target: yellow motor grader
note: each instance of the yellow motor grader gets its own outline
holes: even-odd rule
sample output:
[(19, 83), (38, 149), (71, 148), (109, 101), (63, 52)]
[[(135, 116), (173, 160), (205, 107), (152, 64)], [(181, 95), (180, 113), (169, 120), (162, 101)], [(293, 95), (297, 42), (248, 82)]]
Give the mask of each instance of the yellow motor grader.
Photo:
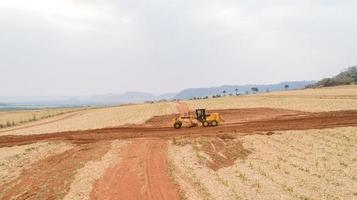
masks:
[(187, 116), (183, 116), (177, 117), (173, 119), (173, 127), (176, 129), (178, 129), (182, 127), (183, 123), (188, 123), (190, 128), (198, 125), (198, 122), (202, 124), (203, 127), (216, 126), (220, 123), (224, 121), (219, 113), (214, 113), (206, 114), (206, 109), (196, 109), (195, 112), (196, 115), (188, 114)]

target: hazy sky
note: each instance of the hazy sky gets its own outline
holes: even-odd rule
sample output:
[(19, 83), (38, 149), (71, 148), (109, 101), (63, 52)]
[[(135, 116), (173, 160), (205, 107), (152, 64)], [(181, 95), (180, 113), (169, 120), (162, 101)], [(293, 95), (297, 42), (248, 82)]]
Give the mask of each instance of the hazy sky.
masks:
[(346, 67), (357, 64), (357, 0), (182, 0), (0, 0), (0, 78), (1, 96), (38, 95), (68, 95), (118, 93), (128, 91), (144, 91), (156, 93), (176, 91), (184, 88), (214, 86), (225, 84), (271, 83), (287, 80), (311, 80), (333, 75)]

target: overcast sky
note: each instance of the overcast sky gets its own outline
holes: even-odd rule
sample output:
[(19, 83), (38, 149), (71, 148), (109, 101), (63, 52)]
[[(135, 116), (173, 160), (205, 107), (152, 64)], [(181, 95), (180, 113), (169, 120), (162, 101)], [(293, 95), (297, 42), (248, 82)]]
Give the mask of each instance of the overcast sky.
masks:
[(333, 75), (344, 68), (357, 64), (357, 1), (351, 0), (182, 0), (0, 0), (0, 96), (49, 95), (72, 95), (118, 93), (129, 91), (143, 91), (157, 93), (172, 92), (191, 87), (205, 87), (229, 84), (271, 83), (287, 80), (314, 80)]

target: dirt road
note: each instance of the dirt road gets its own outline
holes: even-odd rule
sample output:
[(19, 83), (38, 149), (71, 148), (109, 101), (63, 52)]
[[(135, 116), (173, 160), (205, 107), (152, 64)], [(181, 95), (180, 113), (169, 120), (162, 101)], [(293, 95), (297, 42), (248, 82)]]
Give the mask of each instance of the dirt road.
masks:
[(167, 200), (172, 200), (179, 199), (177, 186), (172, 183), (170, 178), (167, 174), (166, 155), (166, 141), (159, 139), (136, 139), (122, 154), (122, 160), (114, 167), (108, 170), (102, 178), (98, 180), (93, 189), (90, 198), (97, 200), (115, 199), (138, 200), (154, 200), (158, 199)]
[[(140, 138), (134, 140), (122, 153), (120, 162), (116, 164), (113, 168), (107, 170), (103, 177), (96, 182), (90, 195), (90, 199), (95, 200), (108, 200), (115, 199), (138, 200), (179, 200), (179, 191), (177, 187), (172, 181), (167, 172), (168, 168), (166, 161), (167, 140), (155, 138)], [(177, 106), (178, 113), (182, 114), (189, 111), (186, 104), (179, 103), (178, 101)], [(152, 125), (163, 124), (166, 120), (159, 119), (157, 120), (151, 120)]]
[(290, 110), (259, 108), (247, 109), (222, 110), (222, 113), (233, 113), (226, 117), (226, 122), (217, 127), (211, 127), (205, 128), (201, 127), (191, 128), (184, 128), (176, 130), (169, 126), (173, 115), (159, 116), (153, 118), (143, 125), (139, 125), (124, 127), (107, 128), (101, 129), (81, 131), (64, 132), (47, 134), (19, 136), (0, 136), (0, 147), (6, 147), (31, 143), (44, 140), (66, 140), (78, 144), (96, 142), (100, 140), (139, 138), (151, 137), (162, 138), (170, 138), (178, 136), (200, 136), (204, 135), (209, 136), (225, 133), (234, 133), (242, 135), (270, 131), (295, 130), (317, 129), (341, 127), (352, 126), (357, 126), (357, 110), (347, 111), (339, 111), (315, 113), (310, 113), (294, 112)]

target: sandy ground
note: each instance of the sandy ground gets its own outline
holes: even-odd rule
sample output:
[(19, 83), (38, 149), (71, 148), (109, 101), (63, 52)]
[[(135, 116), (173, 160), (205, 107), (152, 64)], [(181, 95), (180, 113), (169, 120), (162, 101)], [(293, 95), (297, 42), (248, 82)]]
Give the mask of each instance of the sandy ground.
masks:
[(324, 88), (301, 90), (255, 94), (246, 96), (230, 97), (200, 100), (185, 101), (191, 110), (198, 108), (217, 109), (246, 108), (266, 107), (273, 108), (292, 109), (290, 110), (313, 112), (319, 112), (357, 109), (357, 84), (352, 86), (347, 86)]
[[(239, 137), (232, 139), (243, 143), (244, 150), (251, 151), (247, 157), (238, 157), (232, 165), (218, 169), (212, 168), (209, 164), (214, 157), (201, 149), (191, 140), (172, 143), (169, 146), (169, 157), (174, 166), (175, 179), (182, 185), (182, 189), (189, 188), (195, 188), (195, 193), (199, 195), (200, 199), (355, 199), (357, 194), (357, 160), (356, 156), (357, 150), (357, 128), (338, 128), (334, 129), (277, 132), (272, 135), (252, 135)], [(192, 197), (192, 190), (185, 191), (187, 199), (198, 199), (197, 195)], [(228, 154), (221, 154), (221, 151), (215, 151), (216, 155), (226, 158)], [(203, 141), (208, 140), (202, 137)]]
[(173, 103), (156, 103), (154, 104), (147, 104), (113, 107), (96, 109), (92, 109), (81, 111), (76, 115), (60, 120), (48, 119), (49, 123), (43, 123), (43, 120), (21, 126), (17, 126), (14, 130), (10, 129), (0, 130), (0, 135), (30, 135), (47, 133), (67, 131), (84, 130), (118, 126), (126, 124), (137, 124), (144, 123), (148, 119), (154, 116), (159, 115), (171, 114), (177, 111)]
[(89, 199), (90, 192), (92, 191), (93, 187), (92, 187), (95, 182), (96, 181), (103, 176), (104, 172), (109, 168), (113, 167), (114, 164), (118, 164), (121, 160), (120, 153), (125, 148), (126, 148), (129, 142), (121, 140), (115, 140), (111, 142), (111, 147), (109, 151), (99, 160), (94, 161), (90, 161), (85, 164), (83, 168), (79, 169), (74, 177), (74, 181), (72, 183), (69, 191), (64, 198), (66, 200), (84, 200)]
[(71, 144), (62, 142), (37, 142), (39, 143), (28, 144), (30, 145), (16, 146), (10, 147), (0, 148), (0, 186), (8, 182), (17, 178), (25, 168), (38, 161), (44, 159), (53, 155), (61, 153), (66, 151), (74, 147)]

